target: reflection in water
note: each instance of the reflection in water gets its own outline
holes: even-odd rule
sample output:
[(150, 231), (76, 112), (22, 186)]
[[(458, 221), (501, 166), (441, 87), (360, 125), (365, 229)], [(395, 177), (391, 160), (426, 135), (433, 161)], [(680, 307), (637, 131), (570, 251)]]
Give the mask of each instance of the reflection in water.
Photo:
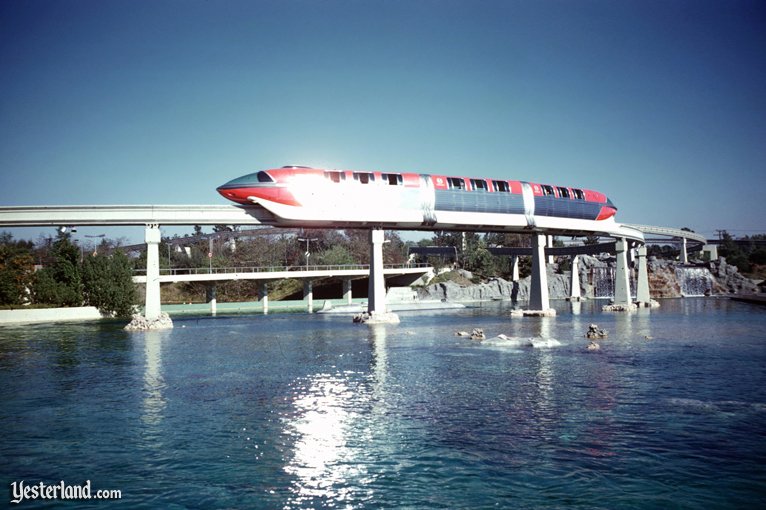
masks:
[(62, 330), (54, 345), (55, 345), (57, 355), (56, 359), (58, 367), (66, 369), (76, 368), (80, 364), (77, 336), (70, 330), (66, 329)]
[[(273, 316), (267, 320), (246, 316), (191, 322), (169, 334), (123, 333), (110, 324), (81, 326), (55, 325), (0, 328), (0, 427), (5, 435), (0, 444), (0, 470), (7, 479), (74, 479), (89, 472), (117, 482), (131, 507), (310, 508), (587, 508), (674, 507), (756, 507), (763, 500), (766, 418), (764, 403), (766, 314), (753, 306), (720, 300), (663, 300), (663, 308), (623, 315), (600, 312), (600, 303), (584, 302), (582, 316), (561, 315), (551, 319), (507, 319), (504, 305), (453, 312), (454, 316), (402, 315), (404, 325), (377, 330), (349, 326), (344, 320), (301, 314)], [(525, 348), (455, 339), (453, 331), (477, 325), (523, 340), (551, 335), (565, 344), (559, 348)], [(77, 335), (77, 366), (59, 367), (59, 353), (73, 347), (56, 344), (63, 328)], [(598, 352), (586, 352), (584, 333), (591, 321), (610, 331)], [(263, 455), (254, 457), (235, 434), (244, 427)], [(632, 335), (633, 342), (622, 340), (620, 331)]]
[(369, 326), (372, 337), (374, 361), (373, 372), (374, 376), (373, 383), (373, 396), (375, 402), (379, 402), (383, 395), (383, 388), (385, 385), (388, 368), (388, 360), (386, 330), (386, 326), (382, 324), (377, 324)]
[[(538, 350), (535, 374), (536, 392), (535, 397), (532, 401), (538, 420), (548, 425), (552, 424), (554, 417), (554, 388), (555, 382), (552, 355), (551, 349), (542, 348)], [(536, 336), (546, 341), (554, 340), (551, 332), (555, 318), (548, 317), (542, 317), (537, 324)]]
[(652, 330), (650, 318), (651, 318), (651, 310), (648, 308), (639, 308), (635, 315), (637, 324), (638, 334), (642, 336), (644, 340), (652, 338)]
[(167, 404), (162, 392), (166, 386), (161, 371), (162, 359), (162, 341), (168, 332), (152, 331), (148, 331), (144, 333), (145, 345), (145, 352), (144, 389), (143, 410), (142, 421), (148, 425), (155, 426), (162, 422), (163, 412)]
[(549, 317), (541, 317), (538, 326), (537, 336), (541, 337), (543, 339), (548, 340), (553, 338), (551, 332), (555, 318)]
[(340, 486), (345, 484), (346, 479), (357, 471), (351, 457), (353, 452), (347, 446), (348, 432), (355, 415), (349, 408), (353, 393), (347, 383), (345, 375), (316, 374), (296, 390), (299, 394), (293, 403), (296, 413), (285, 423), (285, 433), (294, 438), (293, 457), (284, 468), (286, 472), (297, 477), (293, 483), (291, 503), (300, 506), (311, 503), (315, 498), (343, 501), (346, 496)]
[(586, 317), (584, 318), (581, 314), (583, 303), (581, 302), (571, 302), (572, 311), (571, 330), (576, 343), (579, 343), (581, 338), (585, 336), (584, 332), (587, 330), (586, 321), (590, 318)]
[(633, 315), (634, 311), (629, 313), (617, 313), (615, 319), (615, 340), (625, 341), (629, 342), (632, 341), (633, 335)]
[(294, 392), (293, 412), (284, 418), (284, 434), (293, 439), (292, 451), (284, 470), (295, 477), (291, 489), (291, 496), (287, 506), (307, 507), (350, 503), (360, 497), (369, 498), (370, 492), (360, 488), (369, 484), (376, 477), (367, 469), (368, 463), (363, 461), (369, 442), (373, 440), (375, 426), (369, 420), (383, 401), (388, 368), (385, 326), (370, 326), (372, 355), (371, 374), (354, 372), (320, 373), (293, 383)]

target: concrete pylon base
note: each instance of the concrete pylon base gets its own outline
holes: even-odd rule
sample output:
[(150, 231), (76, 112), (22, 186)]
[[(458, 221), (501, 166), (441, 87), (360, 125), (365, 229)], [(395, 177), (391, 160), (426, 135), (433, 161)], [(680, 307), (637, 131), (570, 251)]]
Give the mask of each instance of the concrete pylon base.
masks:
[(636, 311), (639, 307), (634, 303), (630, 303), (628, 304), (611, 304), (602, 306), (602, 311), (611, 312), (624, 312), (622, 311), (629, 312)]
[(130, 331), (147, 331), (152, 330), (173, 329), (173, 322), (167, 313), (163, 312), (156, 318), (152, 319), (147, 319), (143, 314), (134, 314), (130, 323), (124, 327), (125, 330)]
[(554, 317), (557, 315), (555, 309), (550, 308), (543, 310), (511, 310), (511, 317)]
[(399, 317), (396, 313), (388, 312), (371, 312), (373, 313), (364, 312), (354, 316), (352, 320), (356, 323), (375, 324), (396, 324), (400, 323)]
[(577, 296), (573, 297), (569, 297), (565, 298), (566, 301), (573, 302), (582, 302), (586, 300), (587, 300), (587, 298), (580, 296)]
[(648, 302), (641, 302), (639, 301), (635, 303), (638, 308), (658, 308), (660, 307), (660, 303), (652, 299)]

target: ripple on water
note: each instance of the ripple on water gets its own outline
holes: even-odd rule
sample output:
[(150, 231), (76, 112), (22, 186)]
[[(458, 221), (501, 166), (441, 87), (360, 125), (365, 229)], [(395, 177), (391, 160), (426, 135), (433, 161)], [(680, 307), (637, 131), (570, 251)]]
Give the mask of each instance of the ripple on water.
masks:
[[(554, 320), (511, 320), (502, 305), (437, 315), (403, 314), (401, 326), (367, 329), (343, 319), (304, 315), (246, 316), (182, 321), (185, 326), (161, 335), (127, 335), (110, 325), (46, 326), (0, 331), (0, 415), (2, 470), (5, 480), (94, 480), (94, 487), (123, 489), (125, 508), (253, 507), (258, 508), (406, 507), (411, 508), (667, 508), (756, 507), (762, 499), (766, 458), (766, 348), (763, 343), (764, 315), (725, 303), (677, 301), (645, 315), (611, 316), (584, 302), (578, 317), (563, 308)], [(591, 321), (610, 331), (596, 357), (585, 353), (583, 333)], [(481, 326), (491, 337), (482, 342), (454, 337), (454, 332)]]

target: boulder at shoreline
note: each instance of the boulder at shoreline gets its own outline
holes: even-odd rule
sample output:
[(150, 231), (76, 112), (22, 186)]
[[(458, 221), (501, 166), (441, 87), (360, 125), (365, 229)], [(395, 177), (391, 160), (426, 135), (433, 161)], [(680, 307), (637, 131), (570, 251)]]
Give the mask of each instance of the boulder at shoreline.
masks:
[(156, 330), (169, 329), (173, 328), (173, 322), (167, 313), (162, 312), (158, 318), (154, 319), (148, 319), (141, 314), (134, 314), (130, 323), (124, 327), (125, 330), (130, 331), (143, 331)]

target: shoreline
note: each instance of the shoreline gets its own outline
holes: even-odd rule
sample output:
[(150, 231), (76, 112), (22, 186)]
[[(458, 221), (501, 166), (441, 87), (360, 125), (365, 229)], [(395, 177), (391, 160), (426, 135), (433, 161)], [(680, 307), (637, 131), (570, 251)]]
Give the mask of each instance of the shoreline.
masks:
[(90, 321), (105, 319), (96, 307), (88, 306), (86, 307), (39, 308), (0, 310), (0, 326), (59, 322)]
[[(44, 308), (0, 310), (0, 327), (62, 322), (89, 322), (101, 320), (115, 321), (115, 318), (103, 317), (95, 307), (69, 307), (67, 308)], [(172, 316), (181, 317), (189, 315), (215, 315), (249, 313), (263, 314), (263, 307), (260, 301), (246, 302), (217, 303), (215, 314), (211, 312), (210, 303), (170, 304), (162, 305), (162, 311)], [(429, 301), (394, 303), (388, 305), (395, 311), (414, 311), (455, 310), (462, 309), (483, 303), (512, 302), (508, 300), (486, 299), (442, 302)], [(312, 314), (327, 315), (353, 314), (366, 304), (366, 298), (353, 299), (351, 306), (343, 299), (314, 300)], [(306, 300), (290, 300), (288, 301), (271, 301), (268, 305), (268, 313), (306, 313), (308, 308)], [(760, 305), (766, 305), (766, 295), (714, 295), (710, 296), (697, 296), (661, 298), (662, 299), (696, 299), (701, 298), (726, 299)], [(588, 301), (607, 301), (609, 298), (595, 298)], [(567, 301), (564, 299), (552, 299), (552, 301)], [(525, 300), (517, 303), (525, 304)]]

